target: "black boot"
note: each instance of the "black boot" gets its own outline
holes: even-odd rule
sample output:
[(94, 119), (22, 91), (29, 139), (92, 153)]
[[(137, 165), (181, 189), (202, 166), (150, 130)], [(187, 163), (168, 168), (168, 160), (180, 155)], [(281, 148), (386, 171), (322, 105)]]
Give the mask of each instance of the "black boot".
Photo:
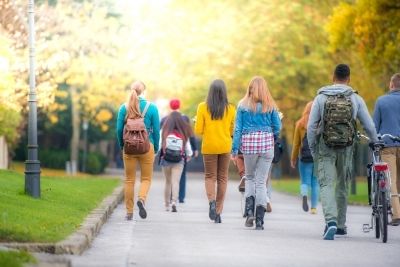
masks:
[(255, 202), (254, 196), (251, 196), (246, 198), (245, 211), (246, 219), (245, 226), (248, 227), (253, 227), (253, 223), (255, 218), (254, 216)]
[(264, 217), (266, 209), (263, 206), (259, 205), (256, 209), (256, 230), (264, 230), (264, 225), (263, 227), (264, 221)]

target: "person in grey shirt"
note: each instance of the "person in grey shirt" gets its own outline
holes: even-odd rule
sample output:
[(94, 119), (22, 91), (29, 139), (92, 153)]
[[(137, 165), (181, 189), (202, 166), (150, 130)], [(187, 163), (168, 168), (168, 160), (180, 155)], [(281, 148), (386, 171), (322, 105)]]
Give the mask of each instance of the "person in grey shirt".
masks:
[[(389, 88), (390, 91), (385, 95), (378, 98), (376, 102), (373, 117), (377, 132), (380, 134), (390, 134), (394, 136), (400, 136), (400, 73), (396, 73), (391, 78)], [(391, 176), (391, 192), (392, 196), (391, 198), (392, 214), (393, 212), (391, 225), (396, 226), (400, 225), (400, 202), (398, 194), (400, 187), (400, 142), (394, 142), (388, 138), (384, 139), (386, 147), (381, 152), (382, 160), (388, 163)]]
[[(350, 69), (348, 65), (344, 64), (340, 64), (335, 67), (333, 78), (333, 85), (326, 86), (318, 90), (318, 93), (314, 100), (307, 127), (307, 136), (310, 149), (314, 159), (314, 169), (320, 185), (320, 195), (326, 224), (323, 239), (328, 240), (333, 240), (335, 235), (347, 235), (346, 222), (346, 218), (348, 191), (348, 183), (351, 178), (354, 166), (353, 163), (353, 142), (346, 146), (339, 148), (330, 146), (324, 139), (324, 113), (326, 109), (325, 105), (329, 97), (342, 95), (351, 100), (351, 115), (354, 125), (357, 119), (360, 121), (365, 131), (372, 141), (377, 141), (377, 136), (374, 124), (363, 99), (349, 86), (350, 78)], [(351, 137), (353, 140), (355, 136), (355, 128)]]

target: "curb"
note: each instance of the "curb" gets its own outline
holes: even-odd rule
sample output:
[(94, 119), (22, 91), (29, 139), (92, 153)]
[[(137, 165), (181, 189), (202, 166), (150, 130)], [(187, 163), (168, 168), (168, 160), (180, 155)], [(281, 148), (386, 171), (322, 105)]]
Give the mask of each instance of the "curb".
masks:
[(64, 240), (56, 243), (0, 243), (0, 246), (8, 247), (9, 248), (25, 250), (30, 252), (34, 252), (54, 254), (67, 254), (80, 255), (88, 248), (103, 225), (111, 215), (113, 211), (123, 199), (124, 195), (123, 185), (120, 185), (107, 197), (102, 201), (100, 205), (89, 214), (81, 225), (78, 230), (73, 233)]

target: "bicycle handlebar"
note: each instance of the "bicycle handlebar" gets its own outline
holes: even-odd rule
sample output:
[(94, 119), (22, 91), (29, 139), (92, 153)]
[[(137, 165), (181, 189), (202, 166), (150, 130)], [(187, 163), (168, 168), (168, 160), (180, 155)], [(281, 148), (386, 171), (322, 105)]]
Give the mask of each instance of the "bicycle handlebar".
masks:
[[(383, 138), (388, 137), (393, 141), (396, 142), (400, 142), (400, 137), (391, 135), (392, 134), (385, 134), (381, 135), (378, 135), (378, 139), (381, 141)], [(367, 140), (368, 141), (370, 141), (370, 138), (368, 136), (364, 135), (359, 132), (358, 131), (357, 135), (359, 138), (363, 138)]]

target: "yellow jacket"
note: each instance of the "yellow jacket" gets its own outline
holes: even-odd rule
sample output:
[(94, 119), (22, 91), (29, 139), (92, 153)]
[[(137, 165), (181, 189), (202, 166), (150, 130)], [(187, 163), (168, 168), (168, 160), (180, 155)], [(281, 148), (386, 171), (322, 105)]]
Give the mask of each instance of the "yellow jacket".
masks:
[(291, 159), (292, 161), (296, 161), (299, 156), (300, 150), (302, 146), (302, 141), (305, 135), (306, 131), (306, 130), (304, 127), (296, 125), (293, 140), (293, 146), (292, 150)]
[(203, 102), (198, 105), (196, 118), (195, 129), (195, 133), (202, 136), (202, 148), (201, 150), (203, 154), (219, 154), (230, 153), (232, 148), (232, 138), (234, 129), (234, 125), (236, 110), (233, 105), (229, 105), (228, 109), (225, 113), (223, 118), (218, 120), (212, 120), (211, 115), (207, 108), (207, 104)]

